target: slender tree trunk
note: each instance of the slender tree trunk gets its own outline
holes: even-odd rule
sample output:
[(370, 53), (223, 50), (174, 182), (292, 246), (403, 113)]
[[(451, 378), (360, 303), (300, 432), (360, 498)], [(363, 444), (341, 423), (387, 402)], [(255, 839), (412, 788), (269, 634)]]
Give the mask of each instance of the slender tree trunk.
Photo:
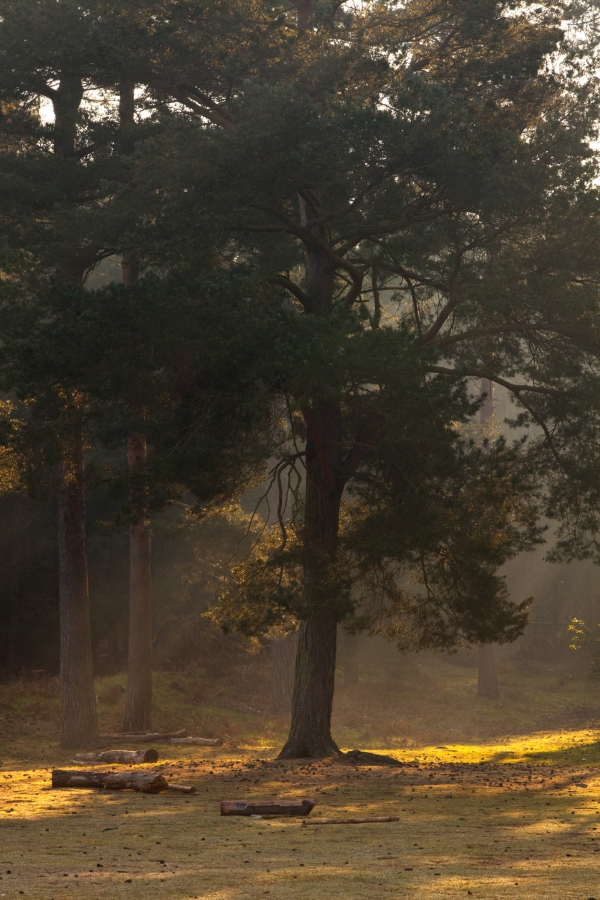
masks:
[[(494, 648), (492, 644), (480, 644), (479, 648), (478, 661), (478, 696), (496, 700), (500, 699), (499, 687), (498, 683)], [(483, 425), (493, 417), (493, 383), (488, 379), (481, 379), (481, 392), (484, 397), (480, 412), (480, 421)]]
[(3, 506), (8, 520), (8, 531), (7, 538), (9, 567), (4, 587), (9, 600), (9, 613), (4, 636), (7, 648), (3, 667), (9, 672), (16, 674), (23, 664), (20, 636), (20, 626), (22, 618), (20, 593), (21, 555), (23, 537), (20, 519), (20, 502), (22, 498), (15, 494), (10, 494), (4, 498)]
[[(130, 581), (129, 616), (128, 673), (123, 731), (142, 731), (151, 729), (152, 679), (152, 619), (151, 596), (151, 539), (146, 497), (134, 497), (130, 530)], [(144, 437), (133, 433), (128, 440), (128, 465), (132, 473), (145, 463), (147, 450)]]
[(298, 631), (286, 635), (283, 639), (271, 641), (273, 693), (273, 709), (276, 714), (287, 714), (291, 712), (296, 657), (298, 640)]
[(58, 504), (59, 575), (60, 597), (60, 676), (62, 707), (62, 747), (71, 749), (99, 746), (100, 742), (97, 722), (91, 646), (91, 634), (85, 527), (84, 455), (83, 435), (80, 430), (64, 448), (60, 469), (60, 482)]
[(479, 644), (479, 650), (478, 673), (478, 686), (477, 695), (483, 697), (494, 700), (500, 700), (500, 695), (496, 669), (494, 647), (492, 644)]
[[(60, 675), (62, 710), (62, 746), (68, 749), (94, 747), (100, 744), (97, 722), (92, 658), (90, 612), (85, 529), (84, 439), (83, 429), (81, 425), (63, 441), (58, 502), (59, 588), (60, 632)], [(75, 75), (62, 77), (52, 99), (55, 118), (53, 153), (65, 159), (72, 158), (76, 150), (77, 120), (84, 92), (82, 79)], [(66, 279), (81, 280), (84, 273), (84, 266), (75, 247), (73, 258), (64, 268), (63, 274)]]
[(355, 635), (342, 633), (343, 643), (343, 656), (344, 662), (343, 666), (344, 678), (344, 688), (353, 688), (357, 687), (359, 683), (358, 656), (358, 637)]
[[(124, 731), (151, 730), (152, 682), (152, 606), (151, 583), (151, 537), (148, 504), (147, 484), (139, 482), (139, 473), (147, 461), (147, 446), (145, 436), (136, 432), (128, 437), (128, 466), (132, 476), (130, 542), (130, 574), (128, 672), (124, 721)], [(135, 120), (135, 82), (122, 82), (119, 93), (120, 151), (124, 156), (134, 151), (133, 131)], [(122, 258), (122, 278), (125, 285), (133, 285), (139, 277), (139, 262), (136, 254), (125, 252)]]

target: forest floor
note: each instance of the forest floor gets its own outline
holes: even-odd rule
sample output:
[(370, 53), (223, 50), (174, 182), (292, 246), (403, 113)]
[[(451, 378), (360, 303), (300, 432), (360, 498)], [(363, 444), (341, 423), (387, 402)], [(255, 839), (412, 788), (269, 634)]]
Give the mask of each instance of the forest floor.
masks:
[[(218, 733), (226, 740), (223, 748), (157, 746), (161, 760), (154, 766), (177, 782), (196, 786), (196, 795), (50, 790), (50, 769), (68, 766), (72, 755), (58, 747), (59, 712), (56, 682), (47, 678), (0, 685), (0, 898), (142, 900), (323, 900), (358, 900), (389, 897), (416, 900), (468, 897), (600, 900), (600, 758), (597, 680), (501, 672), (503, 706), (474, 698), (473, 668), (438, 663), (417, 678), (426, 687), (394, 691), (389, 684), (361, 685), (337, 698), (336, 738), (344, 748), (367, 747), (395, 755), (403, 767), (359, 767), (339, 761), (278, 763), (275, 749), (285, 730), (285, 720), (268, 712), (267, 680), (252, 671), (220, 680), (192, 673), (156, 675), (156, 727), (187, 727), (191, 733)], [(313, 816), (398, 815), (399, 822), (356, 825), (302, 825), (300, 820), (220, 818), (220, 799), (270, 799), (278, 797), (313, 797), (318, 801)], [(122, 675), (98, 680), (99, 713), (102, 730), (118, 727), (122, 713)], [(413, 729), (395, 723), (409, 721), (413, 709)]]

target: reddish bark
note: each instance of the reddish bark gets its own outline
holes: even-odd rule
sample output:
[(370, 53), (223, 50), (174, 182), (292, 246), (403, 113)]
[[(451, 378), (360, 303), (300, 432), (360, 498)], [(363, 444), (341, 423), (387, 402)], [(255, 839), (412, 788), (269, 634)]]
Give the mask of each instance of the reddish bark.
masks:
[(70, 749), (100, 746), (97, 722), (93, 674), (85, 525), (84, 451), (83, 436), (80, 430), (68, 445), (63, 445), (63, 458), (61, 464), (58, 509), (59, 576), (60, 598), (60, 675), (62, 710), (62, 746)]
[[(142, 731), (151, 729), (152, 679), (152, 619), (151, 596), (151, 541), (146, 492), (132, 491), (132, 521), (130, 527), (130, 575), (128, 672), (124, 721), (124, 731)], [(132, 474), (145, 464), (147, 454), (146, 441), (142, 435), (134, 434), (128, 438), (128, 464)]]

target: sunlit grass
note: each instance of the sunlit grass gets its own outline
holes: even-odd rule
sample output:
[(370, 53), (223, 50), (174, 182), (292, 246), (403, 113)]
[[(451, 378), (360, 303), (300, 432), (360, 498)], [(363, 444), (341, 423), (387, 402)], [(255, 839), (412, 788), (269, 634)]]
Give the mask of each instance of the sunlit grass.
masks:
[[(400, 768), (361, 767), (335, 763), (274, 763), (287, 721), (269, 712), (268, 677), (261, 682), (253, 671), (210, 676), (202, 670), (156, 674), (154, 722), (158, 729), (187, 728), (191, 733), (223, 736), (226, 745), (219, 749), (159, 747), (161, 768), (171, 780), (196, 785), (196, 795), (116, 793), (49, 789), (51, 767), (68, 767), (72, 755), (58, 748), (59, 709), (58, 686), (52, 679), (0, 685), (0, 896), (41, 900), (114, 898), (200, 900), (357, 900), (392, 897), (404, 900), (472, 898), (600, 899), (600, 755), (599, 734), (591, 728), (576, 727), (598, 688), (596, 681), (502, 671), (502, 706), (475, 698), (475, 669), (442, 661), (416, 667), (396, 682), (362, 682), (353, 694), (337, 693), (334, 732), (342, 747), (381, 750), (406, 764)], [(219, 800), (281, 797), (315, 796), (317, 816), (399, 815), (399, 823), (353, 826), (302, 826), (298, 821), (228, 819), (219, 817)], [(119, 730), (122, 724), (124, 675), (115, 675), (96, 682), (101, 730)]]
[[(422, 900), (473, 896), (493, 900), (508, 898), (586, 898), (598, 896), (600, 850), (600, 755), (594, 730), (565, 730), (526, 735), (506, 741), (435, 745), (407, 749), (379, 748), (408, 764), (400, 768), (360, 767), (332, 762), (275, 764), (272, 749), (245, 750), (159, 747), (162, 771), (172, 780), (197, 786), (196, 795), (118, 793), (49, 789), (51, 767), (67, 765), (71, 756), (30, 726), (24, 725), (18, 739), (3, 741), (0, 781), (0, 893), (11, 899), (26, 896), (47, 900), (106, 898), (236, 900), (267, 898), (364, 900), (384, 896)], [(399, 823), (353, 826), (304, 826), (293, 820), (226, 819), (219, 817), (219, 799), (314, 795), (319, 816), (400, 815)]]

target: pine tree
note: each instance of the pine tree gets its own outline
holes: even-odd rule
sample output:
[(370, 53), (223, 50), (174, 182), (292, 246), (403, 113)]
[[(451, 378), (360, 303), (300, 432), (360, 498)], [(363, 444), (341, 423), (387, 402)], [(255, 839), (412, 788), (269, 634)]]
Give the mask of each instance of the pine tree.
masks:
[[(560, 30), (560, 9), (536, 5), (515, 10), (507, 3), (366, 3), (354, 8), (305, 0), (294, 11), (274, 10), (271, 31), (287, 38), (286, 50), (255, 77), (241, 76), (232, 88), (199, 101), (199, 127), (182, 127), (176, 140), (165, 140), (139, 168), (156, 194), (156, 214), (167, 231), (175, 213), (193, 229), (208, 220), (230, 230), (231, 246), (270, 282), (286, 290), (303, 326), (295, 332), (296, 353), (282, 337), (286, 358), (281, 376), (298, 450), (281, 459), (282, 467), (303, 466), (302, 525), (297, 528), (304, 554), (303, 599), (292, 728), (282, 756), (319, 756), (337, 752), (329, 726), (334, 682), (336, 626), (349, 613), (348, 592), (339, 574), (341, 501), (345, 491), (359, 491), (375, 506), (377, 485), (390, 414), (396, 436), (410, 421), (413, 443), (389, 439), (395, 454), (430, 452), (430, 427), (407, 414), (406, 394), (393, 411), (384, 401), (398, 389), (399, 373), (426, 405), (430, 385), (435, 383), (449, 410), (462, 383), (486, 378), (507, 388), (516, 403), (518, 425), (535, 425), (529, 444), (539, 470), (561, 442), (568, 446), (568, 405), (580, 422), (593, 416), (599, 323), (597, 303), (598, 199), (593, 183), (596, 167), (589, 144), (597, 129), (596, 83)], [(434, 566), (439, 586), (445, 584), (448, 622), (459, 609), (468, 610), (459, 629), (472, 640), (500, 640), (514, 630), (519, 614), (494, 615), (489, 605), (501, 600), (492, 573), (474, 567), (454, 595), (445, 580), (448, 574), (439, 558)], [(414, 523), (408, 491), (395, 482), (391, 457), (385, 478), (395, 485), (398, 515)], [(432, 606), (421, 646), (439, 629), (450, 643), (456, 638)], [(395, 342), (396, 371), (385, 368), (386, 353), (374, 340)], [(397, 457), (396, 466), (411, 471), (410, 457)], [(389, 503), (391, 487), (379, 486)], [(382, 539), (373, 517), (366, 518)]]

